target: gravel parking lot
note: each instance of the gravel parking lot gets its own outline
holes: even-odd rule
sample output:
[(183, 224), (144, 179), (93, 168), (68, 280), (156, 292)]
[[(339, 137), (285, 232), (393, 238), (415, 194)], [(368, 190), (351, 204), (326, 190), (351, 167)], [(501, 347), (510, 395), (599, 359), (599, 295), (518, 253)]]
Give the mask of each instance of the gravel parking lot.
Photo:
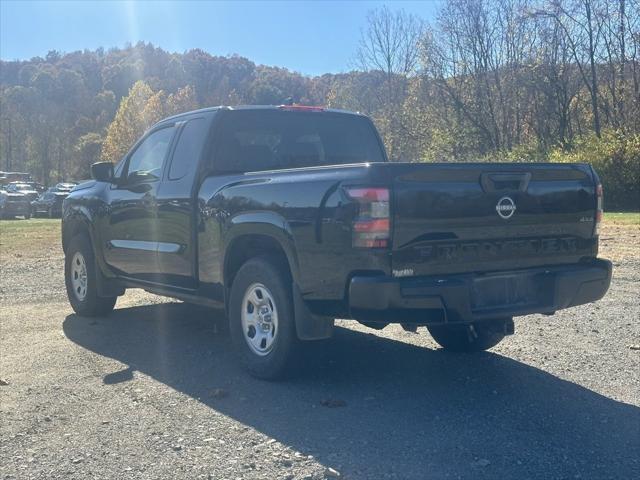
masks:
[(117, 310), (106, 318), (86, 319), (73, 314), (64, 294), (62, 253), (59, 243), (59, 226), (55, 220), (0, 221), (0, 357), (0, 479), (102, 478), (304, 479), (342, 478), (357, 479), (508, 479), (640, 479), (640, 224), (607, 223), (602, 234), (601, 255), (614, 261), (614, 279), (609, 294), (596, 304), (569, 309), (551, 317), (535, 315), (516, 319), (516, 334), (489, 352), (473, 356), (441, 352), (422, 327), (413, 335), (393, 325), (378, 333), (352, 322), (340, 322), (334, 339), (309, 345), (308, 371), (301, 377), (282, 383), (261, 382), (248, 376), (236, 365), (221, 314), (132, 290), (118, 301)]

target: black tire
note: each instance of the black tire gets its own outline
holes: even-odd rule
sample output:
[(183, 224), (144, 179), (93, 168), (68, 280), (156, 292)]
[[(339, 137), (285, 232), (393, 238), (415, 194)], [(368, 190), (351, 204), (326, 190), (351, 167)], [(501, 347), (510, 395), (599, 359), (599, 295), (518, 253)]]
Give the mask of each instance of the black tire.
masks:
[[(73, 309), (78, 315), (92, 317), (105, 315), (112, 311), (117, 300), (117, 296), (107, 297), (102, 297), (98, 296), (96, 279), (100, 272), (98, 272), (95, 263), (95, 259), (90, 239), (86, 234), (79, 234), (72, 238), (66, 250), (65, 259), (65, 281), (68, 298)], [(81, 258), (76, 258), (76, 254), (80, 255), (84, 261), (86, 276), (85, 282), (85, 287), (83, 291), (84, 296), (74, 290), (74, 284), (72, 278), (74, 275), (74, 269), (72, 265), (75, 259), (79, 263)]]
[[(288, 270), (277, 259), (266, 257), (256, 257), (248, 261), (240, 268), (235, 277), (231, 289), (229, 303), (229, 328), (234, 346), (243, 364), (250, 374), (258, 378), (271, 380), (285, 377), (293, 373), (300, 350), (296, 332), (292, 296), (291, 280)], [(249, 344), (248, 336), (251, 330), (245, 334), (242, 318), (243, 309), (249, 307), (245, 303), (245, 296), (254, 285), (263, 285), (273, 301), (277, 319), (277, 330), (273, 338), (270, 351), (259, 355)]]
[(478, 352), (487, 350), (495, 346), (502, 341), (505, 336), (504, 329), (504, 321), (498, 320), (494, 322), (475, 323), (464, 325), (438, 325), (426, 326), (435, 341), (445, 350), (455, 352)]

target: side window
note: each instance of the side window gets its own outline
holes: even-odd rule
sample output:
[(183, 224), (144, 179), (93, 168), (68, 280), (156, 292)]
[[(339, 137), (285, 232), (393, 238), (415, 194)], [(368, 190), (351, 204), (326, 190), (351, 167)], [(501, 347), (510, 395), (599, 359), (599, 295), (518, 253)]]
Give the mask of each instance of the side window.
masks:
[(205, 140), (207, 136), (207, 122), (202, 118), (197, 118), (189, 121), (183, 128), (174, 152), (168, 176), (169, 180), (178, 180), (194, 173), (200, 157)]
[(153, 179), (160, 179), (162, 172), (162, 168), (175, 128), (172, 126), (153, 132), (138, 146), (129, 159), (127, 174), (127, 178), (132, 180)]

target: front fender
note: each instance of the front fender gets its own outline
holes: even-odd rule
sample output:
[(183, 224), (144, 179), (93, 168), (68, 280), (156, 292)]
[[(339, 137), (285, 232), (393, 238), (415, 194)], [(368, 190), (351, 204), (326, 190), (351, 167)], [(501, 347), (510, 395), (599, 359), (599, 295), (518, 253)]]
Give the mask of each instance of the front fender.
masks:
[(74, 205), (63, 208), (63, 213), (61, 226), (62, 230), (62, 243), (63, 251), (66, 253), (67, 246), (72, 238), (81, 231), (88, 233), (94, 247), (94, 255), (95, 253), (95, 235), (94, 230), (92, 227), (93, 221), (93, 217), (90, 210), (84, 206), (80, 205)]
[(98, 295), (105, 297), (123, 295), (124, 289), (113, 280), (113, 275), (104, 275), (109, 271), (102, 254), (101, 244), (94, 227), (95, 223), (95, 219), (90, 209), (83, 205), (74, 205), (64, 208), (62, 224), (62, 242), (63, 250), (66, 254), (67, 247), (72, 238), (79, 234), (86, 234), (89, 236), (94, 255), (94, 260), (96, 268), (96, 278)]
[(104, 220), (106, 213), (106, 204), (101, 201), (96, 201), (95, 197), (83, 198), (85, 197), (73, 198), (69, 197), (63, 204), (62, 227), (62, 237), (63, 249), (66, 253), (66, 248), (72, 237), (81, 231), (85, 232), (89, 235), (92, 245), (97, 266), (100, 272), (107, 277), (111, 278), (115, 276), (105, 261), (102, 246), (103, 244), (100, 232), (99, 223)]

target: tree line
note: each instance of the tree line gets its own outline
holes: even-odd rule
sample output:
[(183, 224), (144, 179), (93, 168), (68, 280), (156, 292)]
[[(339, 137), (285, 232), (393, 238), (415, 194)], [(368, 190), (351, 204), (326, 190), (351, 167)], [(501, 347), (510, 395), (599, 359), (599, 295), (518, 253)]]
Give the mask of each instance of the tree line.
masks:
[(587, 161), (594, 164), (604, 180), (610, 206), (640, 208), (640, 3), (636, 0), (449, 0), (442, 4), (435, 20), (428, 23), (414, 14), (383, 7), (369, 13), (349, 72), (309, 77), (282, 68), (259, 65), (239, 56), (219, 57), (197, 49), (180, 54), (167, 52), (145, 42), (119, 49), (59, 53), (52, 50), (45, 58), (0, 62), (0, 169), (30, 171), (44, 182), (87, 177), (89, 164), (99, 159), (118, 160), (147, 126), (166, 115), (204, 106), (247, 104), (279, 104), (287, 101), (363, 111), (374, 119), (392, 161)]

